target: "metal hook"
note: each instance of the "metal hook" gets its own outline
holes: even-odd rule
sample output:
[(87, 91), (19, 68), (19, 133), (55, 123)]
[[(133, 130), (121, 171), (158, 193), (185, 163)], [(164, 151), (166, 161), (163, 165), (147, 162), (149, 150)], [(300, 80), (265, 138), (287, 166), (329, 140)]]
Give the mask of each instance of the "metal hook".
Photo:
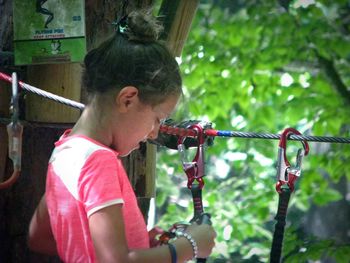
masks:
[(292, 167), (286, 156), (287, 141), (291, 134), (300, 135), (302, 134), (294, 128), (288, 128), (283, 131), (280, 138), (278, 154), (277, 171), (277, 179), (278, 181), (276, 185), (276, 191), (281, 194), (281, 188), (283, 185), (287, 185), (291, 191), (294, 191), (294, 183), (301, 173), (301, 169), (302, 161), (303, 157), (309, 153), (309, 146), (306, 140), (301, 141), (303, 145), (303, 149), (301, 148), (298, 150), (296, 158), (296, 166)]
[(19, 102), (18, 87), (18, 83), (17, 74), (14, 72), (12, 75), (12, 93), (11, 106), (10, 108), (12, 116), (12, 122), (7, 125), (9, 153), (9, 157), (13, 163), (13, 172), (10, 178), (0, 184), (0, 190), (8, 187), (15, 183), (20, 174), (21, 168), (22, 143), (23, 126), (19, 123)]
[(11, 106), (10, 108), (12, 116), (12, 122), (15, 126), (18, 122), (19, 116), (19, 103), (18, 86), (18, 82), (17, 75), (14, 71), (12, 74), (12, 91)]
[(191, 189), (194, 181), (196, 180), (198, 183), (201, 190), (204, 185), (204, 181), (202, 177), (205, 175), (204, 149), (205, 136), (202, 125), (197, 124), (192, 125), (188, 129), (194, 129), (197, 133), (197, 138), (198, 142), (196, 154), (194, 158), (191, 162), (187, 161), (185, 148), (184, 143), (185, 137), (179, 137), (178, 142), (178, 149), (180, 153), (183, 168), (188, 178), (187, 188)]

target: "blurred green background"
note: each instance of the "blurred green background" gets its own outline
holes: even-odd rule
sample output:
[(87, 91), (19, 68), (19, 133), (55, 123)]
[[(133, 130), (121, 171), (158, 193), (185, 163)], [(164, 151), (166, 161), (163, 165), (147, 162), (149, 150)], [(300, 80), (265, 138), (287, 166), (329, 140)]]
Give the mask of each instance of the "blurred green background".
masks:
[[(174, 118), (178, 121), (192, 119), (211, 121), (215, 129), (241, 131), (279, 133), (285, 128), (294, 127), (306, 135), (350, 137), (350, 2), (345, 0), (327, 1), (320, 0), (278, 1), (239, 0), (233, 1), (207, 0), (201, 2), (180, 60), (184, 81), (184, 97)], [(277, 207), (278, 195), (275, 190), (278, 141), (240, 138), (219, 138), (214, 139), (214, 145), (206, 149), (207, 172), (203, 194), (206, 211), (211, 213), (214, 226), (218, 234), (215, 250), (208, 262), (268, 262)], [(283, 250), (284, 262), (350, 262), (350, 144), (310, 143), (311, 153), (304, 158), (302, 173), (296, 184), (296, 189), (291, 198)], [(178, 151), (159, 148), (157, 172), (156, 224), (166, 229), (174, 222), (191, 219), (193, 212), (190, 193), (186, 187), (187, 179), (182, 170)], [(301, 142), (289, 141), (286, 155), (293, 165), (297, 150), (301, 146)]]

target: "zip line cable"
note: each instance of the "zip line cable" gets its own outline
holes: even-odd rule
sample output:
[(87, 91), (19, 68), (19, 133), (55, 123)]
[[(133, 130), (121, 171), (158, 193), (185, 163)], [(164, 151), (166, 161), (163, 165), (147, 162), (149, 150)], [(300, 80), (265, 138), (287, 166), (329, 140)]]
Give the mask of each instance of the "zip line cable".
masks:
[[(208, 129), (204, 131), (205, 135), (209, 136), (228, 137), (251, 138), (258, 139), (272, 139), (279, 140), (281, 136), (280, 134), (262, 133), (249, 132), (231, 131)], [(68, 99), (40, 89), (25, 83), (19, 80), (19, 85), (22, 89), (55, 101), (62, 104), (76, 108), (82, 110), (86, 107), (84, 104)], [(304, 140), (314, 142), (337, 143), (350, 143), (350, 138), (338, 137), (315, 136), (301, 135), (290, 135), (289, 140), (303, 141)], [(161, 125), (160, 132), (173, 135), (192, 137), (198, 136), (196, 130), (176, 127), (164, 125)], [(7, 82), (12, 83), (12, 77), (4, 73), (0, 72), (0, 80), (3, 80)]]
[[(38, 95), (55, 101), (78, 109), (83, 110), (85, 106), (84, 104), (68, 99), (40, 89), (32, 86), (21, 81), (19, 81), (19, 85), (22, 89), (33, 93)], [(0, 73), (0, 80), (3, 80), (12, 83), (12, 77), (8, 75), (1, 72)]]
[[(281, 138), (281, 134), (261, 133), (250, 132), (230, 131), (216, 130), (210, 129), (206, 129), (208, 130), (204, 130), (205, 135), (209, 136), (228, 137), (252, 138), (261, 139), (274, 139), (278, 140)], [(336, 137), (315, 136), (299, 135), (290, 135), (289, 140), (303, 141), (303, 140), (315, 142), (340, 143), (350, 143), (350, 138)], [(186, 137), (196, 137), (197, 134), (195, 130), (191, 129), (179, 128), (171, 126), (162, 125), (160, 128), (160, 132), (161, 132), (173, 135), (178, 135)]]

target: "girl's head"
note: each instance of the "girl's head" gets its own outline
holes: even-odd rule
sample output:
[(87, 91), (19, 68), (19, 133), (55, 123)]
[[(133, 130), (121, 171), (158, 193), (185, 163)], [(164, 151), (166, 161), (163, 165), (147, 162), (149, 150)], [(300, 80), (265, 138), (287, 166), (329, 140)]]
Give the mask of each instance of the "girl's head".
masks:
[(139, 143), (148, 139), (155, 139), (158, 135), (159, 127), (162, 119), (167, 118), (176, 105), (178, 99), (182, 91), (182, 82), (178, 65), (176, 61), (165, 46), (157, 40), (160, 31), (160, 27), (149, 13), (140, 11), (131, 13), (117, 25), (116, 34), (98, 47), (87, 54), (84, 61), (85, 67), (83, 74), (83, 85), (87, 91), (89, 100), (88, 107), (99, 113), (99, 124), (105, 132), (103, 137), (109, 137), (108, 145), (116, 150), (124, 156), (134, 149), (138, 147)]
[(149, 12), (141, 11), (133, 11), (117, 25), (116, 32), (114, 36), (103, 43), (97, 48), (90, 51), (86, 56), (84, 61), (85, 67), (83, 75), (83, 86), (85, 87), (90, 98), (96, 95), (105, 93), (112, 90), (117, 91), (127, 86), (132, 86), (137, 88), (139, 98), (142, 102), (153, 106), (163, 102), (171, 95), (180, 95), (182, 83), (179, 68), (176, 61), (165, 46), (157, 40), (160, 33), (161, 27)]

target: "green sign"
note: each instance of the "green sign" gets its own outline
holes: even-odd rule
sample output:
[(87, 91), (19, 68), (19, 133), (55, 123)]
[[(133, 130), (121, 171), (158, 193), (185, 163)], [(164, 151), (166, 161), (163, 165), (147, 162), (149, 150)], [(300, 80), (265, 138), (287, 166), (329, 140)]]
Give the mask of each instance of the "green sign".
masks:
[(82, 61), (86, 52), (85, 29), (84, 0), (34, 0), (30, 1), (14, 0), (14, 32), (15, 64), (17, 65), (62, 63)]

